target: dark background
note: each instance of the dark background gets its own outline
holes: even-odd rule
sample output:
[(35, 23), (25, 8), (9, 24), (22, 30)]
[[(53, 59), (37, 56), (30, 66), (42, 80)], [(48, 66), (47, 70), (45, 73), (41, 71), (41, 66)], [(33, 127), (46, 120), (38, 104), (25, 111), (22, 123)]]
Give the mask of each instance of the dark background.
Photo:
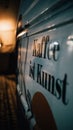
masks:
[(2, 53), (4, 54), (0, 53), (0, 75), (3, 74), (3, 75), (6, 74), (16, 74), (17, 58), (16, 51), (15, 51), (11, 53)]

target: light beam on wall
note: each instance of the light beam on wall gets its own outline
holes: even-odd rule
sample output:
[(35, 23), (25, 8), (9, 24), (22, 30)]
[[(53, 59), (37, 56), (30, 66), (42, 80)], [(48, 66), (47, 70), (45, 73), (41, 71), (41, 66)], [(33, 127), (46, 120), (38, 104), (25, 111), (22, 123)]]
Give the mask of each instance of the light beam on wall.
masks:
[(26, 29), (24, 30), (17, 35), (17, 39), (18, 38), (22, 36), (27, 33), (28, 30)]

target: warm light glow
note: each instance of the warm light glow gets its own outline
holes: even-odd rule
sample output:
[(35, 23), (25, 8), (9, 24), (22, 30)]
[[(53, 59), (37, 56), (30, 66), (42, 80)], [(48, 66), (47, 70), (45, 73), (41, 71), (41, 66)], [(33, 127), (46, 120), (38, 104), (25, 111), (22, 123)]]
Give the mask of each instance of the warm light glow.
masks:
[(16, 31), (14, 30), (10, 30), (8, 31), (0, 31), (0, 34), (1, 40), (4, 46), (5, 45), (15, 44), (16, 35)]
[(6, 3), (7, 2), (4, 3), (3, 1), (2, 6), (0, 3), (0, 38), (1, 42), (0, 43), (2, 43), (2, 47), (0, 48), (0, 52), (12, 52), (10, 51), (14, 50), (14, 48), (16, 44), (16, 36), (17, 26), (18, 12), (19, 8), (20, 0), (16, 0), (16, 1), (9, 0), (7, 3), (7, 7), (5, 7)]
[[(0, 38), (3, 45), (2, 45), (2, 47), (1, 47), (3, 50), (2, 51), (5, 52), (7, 50), (8, 51), (8, 49), (7, 48), (9, 48), (10, 49), (10, 47), (14, 48), (15, 44), (16, 44), (16, 22), (15, 19), (13, 19), (11, 18), (9, 19), (7, 18), (5, 21), (4, 19), (0, 20)], [(9, 46), (11, 46), (9, 47)], [(3, 48), (4, 48), (4, 49)], [(6, 48), (6, 49), (5, 48)], [(0, 51), (1, 51), (1, 50)]]
[(2, 47), (2, 43), (0, 43), (0, 49)]
[(19, 21), (18, 24), (18, 28), (22, 27), (22, 21)]
[(6, 19), (8, 20), (0, 20), (0, 31), (11, 30), (15, 29), (16, 27), (15, 21), (11, 19)]

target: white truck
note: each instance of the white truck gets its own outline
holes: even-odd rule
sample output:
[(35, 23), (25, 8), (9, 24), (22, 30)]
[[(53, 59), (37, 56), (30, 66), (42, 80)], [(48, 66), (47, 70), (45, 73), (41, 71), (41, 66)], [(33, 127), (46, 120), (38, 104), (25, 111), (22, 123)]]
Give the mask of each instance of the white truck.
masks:
[[(41, 0), (35, 0), (28, 7), (24, 12), (25, 13), (21, 12), (22, 14), (22, 21), (25, 26), (27, 30), (26, 33), (21, 36), (17, 36), (18, 48), (18, 75), (17, 90), (24, 109), (26, 114), (26, 118), (29, 120), (30, 124), (30, 129), (33, 130), (73, 130), (73, 1), (71, 0), (49, 0), (45, 1)], [(23, 4), (24, 10), (26, 5), (24, 5)]]

